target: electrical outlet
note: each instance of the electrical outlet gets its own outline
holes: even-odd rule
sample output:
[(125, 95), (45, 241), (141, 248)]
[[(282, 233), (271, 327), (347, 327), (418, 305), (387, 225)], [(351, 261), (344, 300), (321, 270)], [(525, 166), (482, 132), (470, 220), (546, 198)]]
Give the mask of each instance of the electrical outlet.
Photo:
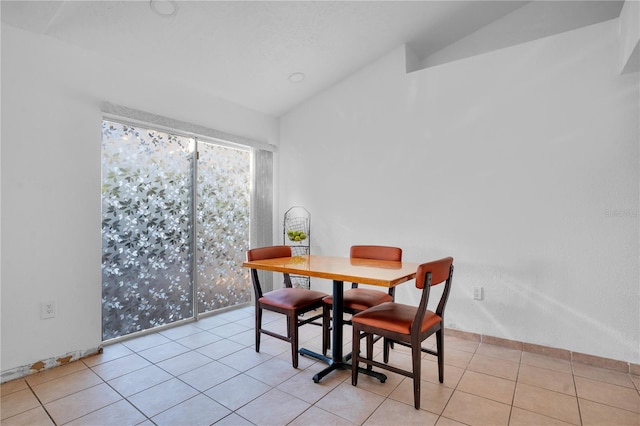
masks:
[(474, 300), (483, 300), (483, 288), (481, 287), (474, 287), (474, 289), (473, 296)]
[(56, 307), (55, 302), (50, 301), (48, 302), (41, 302), (41, 307), (40, 305), (41, 310), (40, 315), (41, 313), (41, 319), (47, 319), (54, 318), (56, 314)]

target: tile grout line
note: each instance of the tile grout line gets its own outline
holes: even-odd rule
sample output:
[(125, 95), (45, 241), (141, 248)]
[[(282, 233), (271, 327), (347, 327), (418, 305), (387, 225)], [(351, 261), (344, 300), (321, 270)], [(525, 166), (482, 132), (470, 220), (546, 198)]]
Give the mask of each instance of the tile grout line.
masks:
[(580, 425), (584, 425), (584, 422), (582, 418), (582, 411), (577, 387), (575, 370), (574, 366), (573, 357), (573, 355), (570, 360), (572, 377), (572, 381), (574, 385), (574, 389), (576, 397), (576, 402), (578, 410), (578, 415), (580, 423)]
[[(40, 398), (34, 390), (31, 385), (26, 379), (25, 383), (34, 396), (37, 400), (40, 405), (51, 421), (54, 425), (57, 425), (52, 416), (49, 412)], [(15, 414), (17, 415), (21, 414), (20, 412), (19, 414)]]
[[(135, 405), (129, 401), (129, 399), (122, 394), (109, 383), (98, 375), (103, 381), (103, 383), (110, 387), (113, 391), (117, 393), (121, 398), (129, 404), (142, 415), (145, 419), (150, 421), (155, 424), (150, 418)], [(99, 410), (105, 408), (120, 401), (116, 401), (112, 403), (93, 411), (92, 413)], [(91, 413), (86, 413), (78, 418), (81, 418)], [(135, 371), (139, 371), (142, 369), (134, 370)], [(133, 353), (138, 354), (137, 351)], [(143, 423), (142, 421), (137, 424)], [(156, 365), (153, 362), (152, 365)], [(121, 375), (117, 377), (122, 377)], [(98, 373), (93, 372), (96, 374)], [(142, 367), (145, 368), (147, 367)]]
[[(456, 391), (458, 391), (458, 387), (461, 381), (468, 369), (470, 363), (473, 358), (477, 353), (477, 351), (481, 344), (478, 344), (472, 353), (470, 352), (472, 355), (468, 362), (465, 364), (464, 371), (457, 382), (450, 395), (443, 407), (441, 412), (438, 416), (437, 424), (439, 420), (443, 417), (446, 419), (449, 419), (448, 417), (444, 417), (444, 413), (452, 398)], [(461, 389), (460, 392), (464, 392)], [(452, 420), (456, 421), (458, 420), (451, 419)], [(445, 355), (446, 357), (446, 352)]]
[(514, 389), (511, 401), (508, 420), (508, 424), (510, 424), (513, 413), (514, 406), (515, 402), (516, 394), (518, 386), (518, 380), (520, 375), (520, 371), (522, 366), (522, 352), (521, 350), (520, 354), (517, 373), (516, 376), (514, 383)]

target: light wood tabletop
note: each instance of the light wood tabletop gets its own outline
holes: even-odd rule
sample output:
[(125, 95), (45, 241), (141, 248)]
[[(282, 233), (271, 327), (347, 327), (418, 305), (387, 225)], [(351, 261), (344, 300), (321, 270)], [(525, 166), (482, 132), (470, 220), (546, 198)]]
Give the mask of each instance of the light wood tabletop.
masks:
[[(343, 292), (344, 282), (351, 282), (388, 287), (392, 287), (415, 278), (419, 263), (355, 258), (348, 258), (314, 255), (304, 255), (291, 257), (267, 259), (252, 261), (244, 261), (243, 266), (248, 268), (328, 279), (333, 281), (333, 324), (343, 324)], [(332, 358), (327, 357), (304, 348), (298, 351), (303, 355), (310, 356), (328, 363), (328, 367), (313, 376), (313, 380), (317, 383), (325, 376), (334, 370), (351, 368), (343, 356), (343, 326), (332, 326)], [(384, 374), (361, 368), (362, 373), (377, 377), (383, 382), (387, 379)]]
[(267, 259), (255, 261), (247, 261), (243, 263), (244, 267), (327, 279), (341, 281), (355, 282), (386, 287), (391, 287), (415, 278), (418, 263), (367, 259), (348, 258), (314, 255), (304, 255), (283, 258)]

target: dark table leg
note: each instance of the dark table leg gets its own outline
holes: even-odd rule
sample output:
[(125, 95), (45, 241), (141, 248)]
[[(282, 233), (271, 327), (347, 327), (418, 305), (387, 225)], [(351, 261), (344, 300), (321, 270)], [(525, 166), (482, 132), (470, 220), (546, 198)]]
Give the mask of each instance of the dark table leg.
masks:
[[(332, 349), (332, 358), (328, 359), (319, 354), (312, 354), (309, 350), (300, 349), (300, 354), (313, 356), (314, 358), (327, 360), (330, 365), (312, 377), (316, 384), (324, 377), (334, 370), (345, 369), (351, 369), (351, 365), (345, 362), (343, 355), (343, 289), (344, 281), (333, 280), (333, 299), (332, 314), (333, 318)], [(386, 380), (386, 375), (362, 368), (358, 372), (378, 378), (383, 384)]]

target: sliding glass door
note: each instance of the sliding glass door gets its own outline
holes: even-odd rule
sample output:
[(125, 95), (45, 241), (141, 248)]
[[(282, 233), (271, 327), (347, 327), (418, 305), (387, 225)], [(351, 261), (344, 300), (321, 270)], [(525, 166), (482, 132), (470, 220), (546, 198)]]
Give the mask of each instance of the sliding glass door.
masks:
[(192, 317), (203, 312), (250, 301), (251, 295), (247, 272), (240, 267), (249, 244), (251, 154), (249, 150), (237, 149), (164, 132), (105, 120), (103, 124), (102, 157), (102, 269), (103, 341)]
[(241, 265), (245, 258), (249, 245), (250, 213), (250, 191), (251, 159), (249, 151), (198, 141), (197, 218), (197, 312), (202, 313), (250, 301), (252, 289), (247, 282), (247, 273)]

